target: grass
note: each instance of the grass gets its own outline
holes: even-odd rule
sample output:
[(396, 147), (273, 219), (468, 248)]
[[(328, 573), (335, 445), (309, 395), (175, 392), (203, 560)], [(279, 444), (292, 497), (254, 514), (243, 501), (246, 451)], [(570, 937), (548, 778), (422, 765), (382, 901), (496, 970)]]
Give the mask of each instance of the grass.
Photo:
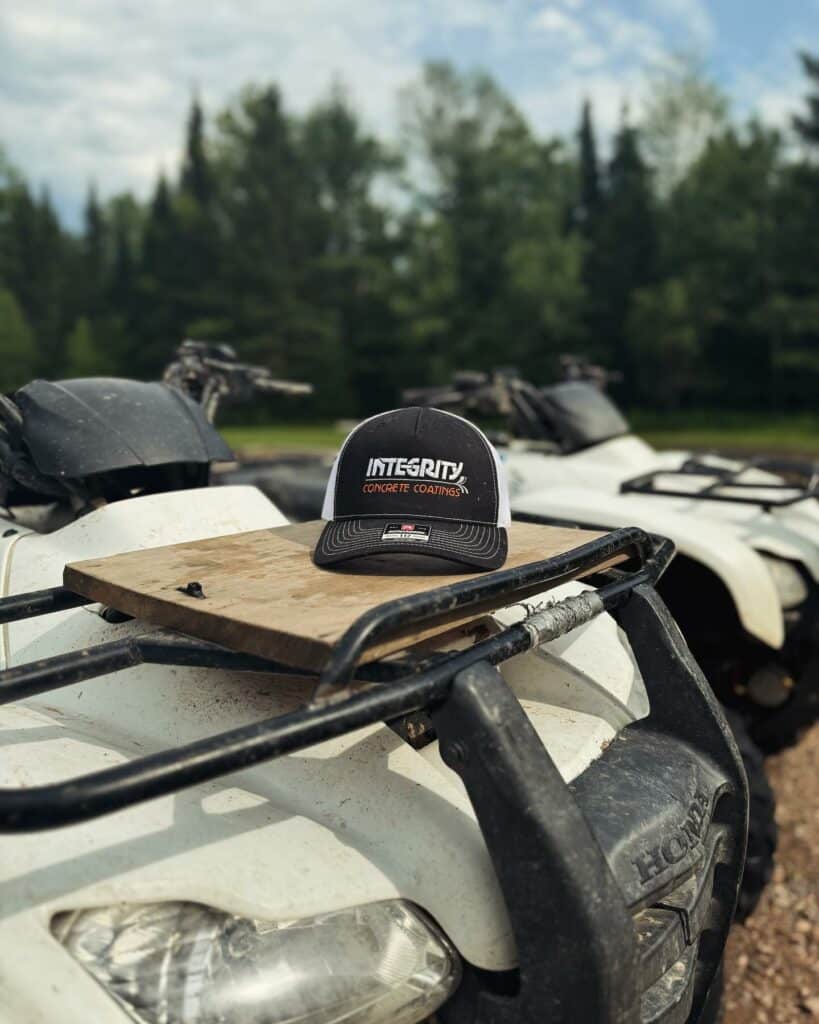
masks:
[[(731, 452), (756, 452), (774, 454), (813, 454), (819, 457), (819, 415), (751, 415), (739, 413), (702, 411), (670, 414), (635, 412), (630, 418), (636, 432), (658, 448), (722, 449)], [(225, 428), (223, 432), (229, 444), (247, 456), (274, 451), (335, 451), (346, 436), (346, 430), (331, 423), (290, 423)]]
[(636, 432), (658, 448), (715, 448), (738, 453), (753, 452), (776, 454), (799, 454), (819, 456), (819, 415), (804, 414), (782, 415), (749, 414), (725, 412), (698, 412), (662, 415), (653, 413), (637, 412), (630, 417)]
[(221, 432), (231, 446), (246, 455), (274, 450), (337, 450), (346, 435), (345, 431), (330, 423), (306, 424), (284, 424), (258, 425), (243, 427), (226, 427)]

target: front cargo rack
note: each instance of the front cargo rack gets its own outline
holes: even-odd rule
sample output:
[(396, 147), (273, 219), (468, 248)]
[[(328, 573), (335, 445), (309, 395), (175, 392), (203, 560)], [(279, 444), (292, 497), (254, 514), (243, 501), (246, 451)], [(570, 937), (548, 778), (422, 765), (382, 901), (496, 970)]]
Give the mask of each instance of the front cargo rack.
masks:
[[(689, 458), (677, 468), (660, 469), (636, 476), (621, 483), (620, 492), (754, 505), (766, 510), (787, 507), (812, 498), (819, 498), (819, 465), (808, 461), (759, 457), (744, 461), (736, 468), (716, 466), (696, 458)], [(688, 478), (699, 477), (711, 480), (698, 490), (689, 490), (662, 485), (657, 481), (667, 477)], [(752, 470), (783, 474), (787, 479), (773, 483), (743, 480), (742, 476)]]
[[(653, 587), (674, 555), (672, 542), (629, 527), (611, 532), (552, 558), (484, 575), (381, 604), (359, 618), (337, 642), (307, 702), (296, 710), (60, 783), (0, 789), (0, 834), (31, 832), (76, 824), (239, 771), (369, 725), (386, 722), (395, 728), (418, 712), (429, 715), (444, 763), (461, 777), (479, 823), (505, 902), (518, 950), (518, 967), (497, 979), (466, 964), (464, 982), (439, 1015), (446, 1024), (510, 1024), (521, 1021), (574, 1019), (605, 1022), (695, 1021), (709, 997), (734, 909), (744, 853), (747, 799), (742, 766), (715, 700)], [(615, 740), (574, 784), (567, 785), (520, 704), (494, 666), (576, 628), (604, 612), (611, 612), (627, 635), (644, 680), (652, 711), (650, 732), (641, 721), (628, 726), (629, 744)], [(17, 701), (146, 663), (300, 675), (308, 673), (211, 643), (171, 633), (146, 633), (0, 671), (0, 705)], [(489, 593), (508, 605), (540, 583), (545, 587), (585, 570), (594, 586), (550, 603), (526, 604), (523, 619), (465, 649), (429, 656), (419, 663), (398, 659), (358, 664), (363, 653), (376, 642), (449, 609), (482, 604)], [(698, 768), (679, 772), (680, 799), (669, 804), (683, 825), (660, 816), (637, 859), (623, 862), (623, 844), (610, 838), (612, 803), (596, 807), (609, 781), (592, 779), (594, 765), (625, 758), (624, 777), (638, 783), (659, 737), (663, 763), (673, 749), (691, 754)], [(62, 587), (0, 599), (0, 623), (10, 623), (92, 603)], [(619, 553), (630, 557), (616, 568), (597, 568)], [(630, 821), (625, 802), (616, 814)]]

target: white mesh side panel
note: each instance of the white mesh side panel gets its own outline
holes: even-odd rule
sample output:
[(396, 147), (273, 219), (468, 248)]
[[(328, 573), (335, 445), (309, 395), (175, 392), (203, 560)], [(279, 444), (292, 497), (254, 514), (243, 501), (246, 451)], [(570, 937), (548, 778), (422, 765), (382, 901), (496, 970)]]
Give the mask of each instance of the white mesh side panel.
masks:
[(487, 440), (494, 459), (497, 473), (499, 492), (499, 504), (497, 525), (503, 527), (507, 527), (511, 525), (511, 514), (509, 492), (505, 466), (496, 449)]
[(340, 455), (334, 460), (325, 493), (321, 514), (321, 518), (328, 521), (334, 519), (334, 501), (337, 471), (338, 464)]

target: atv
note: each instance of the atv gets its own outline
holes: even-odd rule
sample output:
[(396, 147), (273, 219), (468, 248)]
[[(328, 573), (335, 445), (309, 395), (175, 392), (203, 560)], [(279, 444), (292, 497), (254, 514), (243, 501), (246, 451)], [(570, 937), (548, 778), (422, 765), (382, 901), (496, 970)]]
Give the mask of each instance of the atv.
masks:
[[(673, 553), (672, 544), (634, 527), (605, 532), (558, 556), (437, 587), (433, 579), (414, 597), (375, 607), (340, 638), (318, 679), (288, 666), (131, 618), (118, 607), (97, 605), (63, 585), (63, 567), (74, 561), (284, 525), (281, 512), (254, 487), (208, 485), (211, 468), (232, 456), (200, 404), (172, 384), (89, 378), (55, 383), (35, 381), (0, 401), (0, 478), (3, 484), (0, 709), (0, 988), (5, 1021), (183, 1024), (262, 1022), (413, 1024), (435, 1016), (444, 1024), (539, 1021), (706, 1022), (718, 1019), (721, 958), (743, 868), (748, 796), (740, 755), (717, 702), (655, 588)], [(486, 606), (480, 629), (380, 659), (365, 656), (373, 641), (441, 611)]]
[(816, 719), (819, 701), (819, 464), (792, 460), (757, 458), (742, 461), (681, 451), (656, 451), (631, 432), (627, 422), (599, 384), (582, 378), (576, 368), (572, 380), (537, 389), (511, 371), (458, 375), (451, 387), (404, 392), (405, 401), (459, 409), (470, 415), (503, 417), (507, 430), (495, 439), (506, 462), (513, 510), (518, 519), (536, 515), (584, 526), (615, 527), (627, 523), (673, 538), (678, 553), (661, 586), (662, 594), (717, 695), (746, 721), (754, 741), (768, 752), (792, 742), (800, 728)]

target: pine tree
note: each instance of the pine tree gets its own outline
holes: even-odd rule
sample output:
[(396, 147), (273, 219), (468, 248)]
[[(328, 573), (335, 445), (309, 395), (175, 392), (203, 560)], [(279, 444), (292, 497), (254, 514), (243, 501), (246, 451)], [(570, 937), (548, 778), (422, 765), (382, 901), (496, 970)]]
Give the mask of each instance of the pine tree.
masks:
[(806, 97), (808, 111), (804, 116), (797, 115), (792, 118), (793, 127), (803, 142), (810, 146), (816, 146), (819, 142), (819, 59), (805, 52), (799, 54), (804, 72), (808, 78), (812, 93)]
[(305, 302), (305, 281), (321, 255), (326, 234), (325, 216), (319, 204), (314, 182), (300, 151), (296, 125), (284, 111), (280, 92), (275, 86), (245, 91), (236, 109), (220, 119), (220, 145), (231, 153), (230, 165), (224, 167), (224, 250), (231, 258), (220, 260), (220, 288), (228, 313), (230, 340), (248, 340), (247, 354), (276, 368), (276, 372), (289, 373), (289, 353), (302, 351), (308, 346), (324, 345), (332, 313), (321, 304)]
[(65, 317), (68, 296), (66, 292), (69, 247), (51, 202), (49, 191), (44, 189), (36, 208), (36, 232), (35, 239), (37, 268), (33, 283), (34, 307), (26, 312), (35, 333), (43, 371), (52, 376), (62, 367)]
[(219, 314), (223, 311), (218, 282), (220, 266), (220, 221), (216, 199), (215, 176), (208, 159), (203, 111), (198, 100), (194, 100), (188, 120), (185, 150), (178, 192), (172, 199), (174, 217), (174, 251), (177, 264), (175, 270), (176, 318), (182, 331), (210, 334), (214, 329), (217, 336), (222, 334)]
[(181, 341), (185, 325), (185, 318), (181, 308), (181, 282), (187, 269), (184, 262), (179, 223), (170, 188), (164, 175), (160, 174), (149, 207), (143, 230), (139, 269), (138, 302), (135, 329), (140, 341), (135, 356), (136, 372), (144, 376), (152, 377), (159, 373), (173, 348)]
[(649, 172), (641, 156), (637, 130), (628, 124), (625, 118), (615, 138), (612, 158), (607, 171), (606, 200), (593, 236), (593, 249), (588, 262), (591, 305), (590, 327), (592, 339), (600, 346), (601, 354), (625, 373), (627, 390), (633, 378), (629, 366), (630, 356), (626, 325), (634, 292), (652, 283), (657, 277), (658, 246), (656, 216)]
[(83, 303), (85, 312), (91, 315), (99, 314), (103, 299), (103, 292), (105, 280), (105, 248), (106, 244), (104, 220), (97, 197), (96, 190), (92, 184), (89, 190), (84, 212), (84, 230), (82, 239), (81, 260)]
[(656, 273), (657, 249), (657, 234), (654, 203), (649, 172), (640, 152), (637, 131), (624, 120), (615, 140), (613, 155), (608, 174), (608, 230), (619, 239), (618, 264), (622, 266), (622, 256), (627, 256), (628, 264), (624, 269), (632, 286), (640, 286), (650, 283)]
[(579, 228), (588, 238), (592, 235), (601, 203), (600, 176), (592, 114), (591, 102), (585, 99), (582, 109), (580, 129), (578, 133), (579, 145), (579, 203), (576, 213), (576, 221)]
[(117, 315), (126, 317), (132, 306), (134, 297), (135, 275), (135, 263), (130, 240), (124, 225), (116, 224), (114, 231), (114, 256), (109, 295), (114, 311)]
[(200, 102), (196, 98), (192, 103), (188, 119), (185, 151), (180, 180), (180, 190), (194, 199), (203, 207), (208, 206), (212, 193), (212, 182), (210, 170), (205, 150), (204, 127), (204, 116)]
[(170, 190), (164, 174), (160, 173), (149, 207), (142, 240), (141, 259), (141, 269), (143, 274), (158, 284), (168, 286), (177, 262), (177, 256), (174, 245), (176, 230), (175, 216), (171, 200)]

